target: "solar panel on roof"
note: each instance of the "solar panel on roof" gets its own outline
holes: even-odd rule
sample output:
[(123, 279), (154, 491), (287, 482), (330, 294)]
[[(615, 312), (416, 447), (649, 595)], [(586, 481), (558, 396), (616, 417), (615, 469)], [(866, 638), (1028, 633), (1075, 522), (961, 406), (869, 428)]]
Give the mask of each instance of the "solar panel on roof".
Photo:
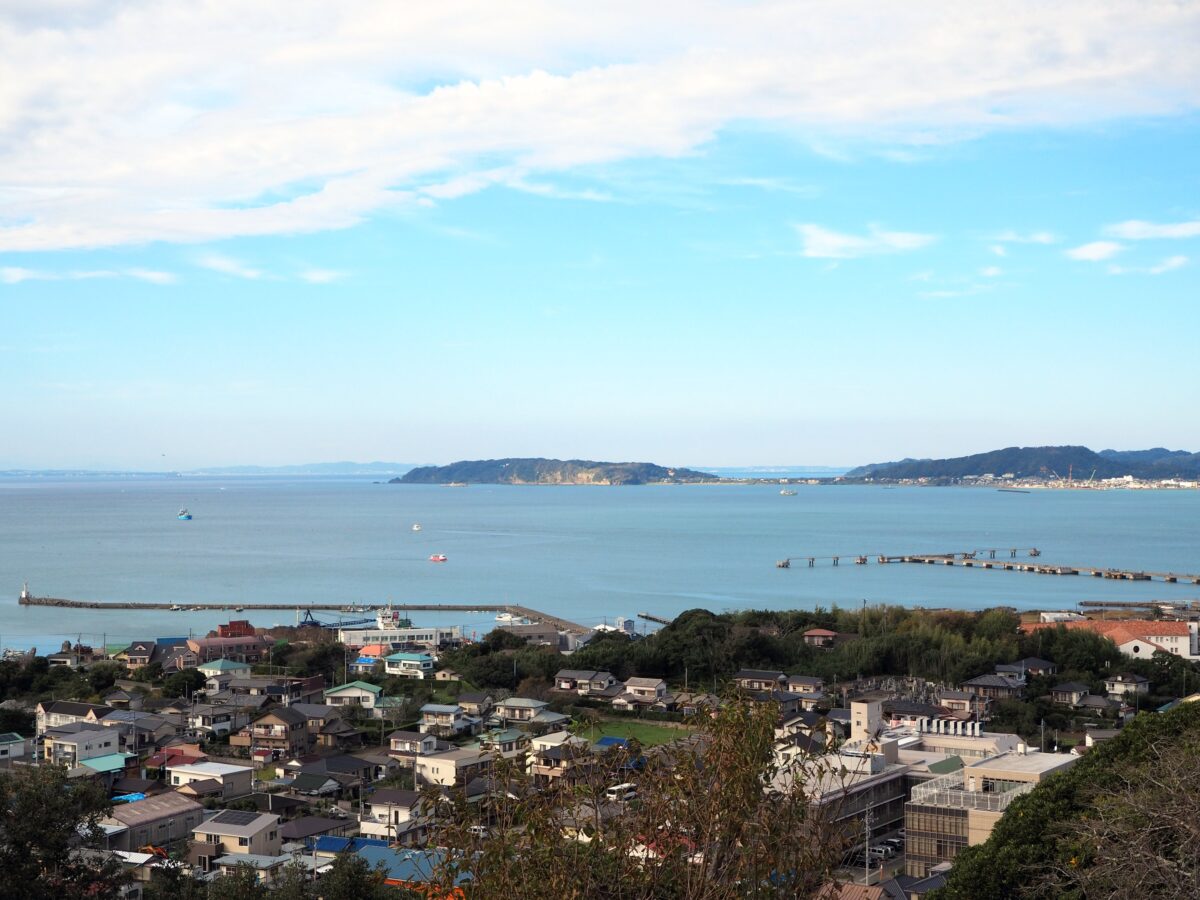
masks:
[(245, 826), (250, 824), (256, 820), (260, 814), (256, 812), (230, 810), (226, 810), (214, 817), (213, 821), (220, 824), (226, 824), (236, 826)]

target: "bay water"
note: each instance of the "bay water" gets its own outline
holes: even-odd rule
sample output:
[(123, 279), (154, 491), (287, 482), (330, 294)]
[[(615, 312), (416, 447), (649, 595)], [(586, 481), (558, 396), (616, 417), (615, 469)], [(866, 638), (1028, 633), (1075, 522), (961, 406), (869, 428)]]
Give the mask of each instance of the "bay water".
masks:
[[(249, 618), (255, 625), (296, 624), (294, 611), (253, 611), (254, 604), (515, 603), (592, 625), (645, 611), (668, 618), (686, 609), (857, 607), (864, 602), (975, 609), (996, 605), (1052, 609), (1072, 608), (1081, 600), (1197, 599), (1200, 587), (932, 566), (876, 564), (875, 555), (1039, 547), (1042, 562), (1200, 573), (1200, 491), (1042, 491), (1020, 494), (973, 488), (795, 485), (796, 496), (781, 496), (779, 485), (595, 486), (411, 486), (374, 483), (368, 478), (0, 477), (0, 647), (54, 649), (65, 639), (96, 643), (204, 633), (229, 618)], [(34, 595), (98, 601), (215, 602), (244, 607), (242, 612), (107, 611), (18, 606), (17, 595), (25, 581)], [(495, 623), (488, 613), (414, 613), (418, 624), (462, 625), (468, 633), (485, 634)], [(802, 557), (842, 556), (836, 569), (826, 558), (810, 569)], [(801, 556), (789, 570), (776, 568), (777, 559)], [(181, 506), (194, 513), (191, 522), (175, 518)], [(859, 553), (872, 557), (869, 566), (851, 564)], [(430, 554), (446, 554), (446, 563), (430, 563)]]

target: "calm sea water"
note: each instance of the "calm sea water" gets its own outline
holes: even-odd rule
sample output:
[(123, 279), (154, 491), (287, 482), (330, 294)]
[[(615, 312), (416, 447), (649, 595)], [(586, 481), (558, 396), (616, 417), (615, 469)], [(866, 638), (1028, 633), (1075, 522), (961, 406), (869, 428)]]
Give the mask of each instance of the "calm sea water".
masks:
[[(189, 478), (60, 480), (0, 478), (0, 646), (46, 648), (76, 634), (94, 642), (203, 633), (232, 613), (108, 612), (19, 607), (15, 598), (24, 580), (35, 594), (77, 599), (231, 603), (258, 625), (293, 624), (296, 616), (286, 611), (253, 612), (254, 603), (513, 602), (592, 624), (645, 610), (667, 617), (686, 609), (786, 608), (877, 603), (974, 608), (1003, 604), (1024, 608), (1067, 608), (1084, 599), (1196, 599), (1197, 586), (1114, 582), (1091, 579), (912, 565), (775, 568), (779, 557), (954, 551), (991, 547), (1040, 547), (1046, 562), (1200, 572), (1200, 492), (1048, 491), (1017, 495), (982, 489), (797, 486), (797, 496), (785, 497), (772, 485), (605, 487), (397, 486), (356, 479)], [(492, 626), (488, 614), (423, 614), (417, 622), (463, 625), (482, 634)], [(182, 505), (195, 514), (189, 523), (175, 519)], [(444, 565), (427, 561), (434, 552), (448, 555)]]

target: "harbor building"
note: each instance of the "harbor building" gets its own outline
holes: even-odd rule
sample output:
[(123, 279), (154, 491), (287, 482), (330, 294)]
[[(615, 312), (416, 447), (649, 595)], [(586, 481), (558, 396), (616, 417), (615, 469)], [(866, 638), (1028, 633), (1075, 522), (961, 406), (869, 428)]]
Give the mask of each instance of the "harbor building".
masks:
[(395, 645), (404, 646), (413, 645), (433, 649), (461, 642), (462, 631), (460, 626), (427, 626), (423, 627), (358, 628), (342, 628), (338, 630), (338, 640), (348, 647), (357, 649), (373, 644)]

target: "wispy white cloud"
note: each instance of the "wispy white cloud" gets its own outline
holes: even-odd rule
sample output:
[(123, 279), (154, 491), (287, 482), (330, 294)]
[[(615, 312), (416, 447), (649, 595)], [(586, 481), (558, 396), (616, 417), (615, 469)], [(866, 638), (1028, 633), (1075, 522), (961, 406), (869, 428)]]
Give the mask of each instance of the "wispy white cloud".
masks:
[(316, 284), (326, 284), (331, 283), (344, 277), (344, 273), (336, 271), (324, 269), (308, 269), (300, 273), (301, 279), (309, 283)]
[(1175, 270), (1188, 264), (1189, 260), (1188, 257), (1181, 255), (1176, 255), (1166, 259), (1149, 269), (1150, 273), (1156, 275)]
[(815, 197), (820, 193), (820, 189), (815, 186), (796, 182), (785, 177), (733, 177), (719, 180), (719, 184), (732, 187), (745, 187), (756, 188), (767, 192), (788, 194), (806, 197)]
[(135, 268), (127, 271), (128, 275), (133, 278), (155, 284), (162, 285), (174, 284), (179, 278), (173, 273), (163, 271)]
[(1116, 0), (1088, 7), (1002, 0), (970, 15), (949, 15), (939, 3), (875, 6), (870, 16), (848, 15), (842, 0), (784, 0), (756, 5), (733, 0), (619, 0), (591, 6), (516, 0), (502, 7), (473, 0), (452, 0), (403, 16), (379, 0), (348, 0), (334, 5), (283, 0), (248, 0), (239, 4), (73, 0), (68, 4), (21, 3), (0, 20), (1, 251), (35, 251), (163, 241), (199, 243), (240, 236), (302, 233), (348, 227), (384, 211), (442, 203), (497, 183), (485, 173), (512, 168), (530, 185), (560, 184), (574, 171), (636, 159), (679, 158), (695, 152), (735, 123), (804, 137), (814, 149), (857, 141), (903, 157), (914, 147), (1019, 127), (1062, 126), (1195, 111), (1200, 64), (1194, 45), (1200, 4)]
[(993, 254), (1000, 257), (1005, 257), (1007, 254), (1007, 248), (1001, 244), (994, 244), (989, 249)]
[(1115, 275), (1132, 274), (1139, 274), (1160, 275), (1183, 267), (1188, 264), (1189, 258), (1182, 255), (1176, 255), (1166, 258), (1157, 264), (1146, 267), (1127, 267), (1112, 265), (1108, 266), (1108, 272)]
[(1096, 262), (1108, 259), (1124, 249), (1124, 245), (1110, 241), (1095, 241), (1064, 251), (1066, 256), (1074, 260)]
[[(1013, 230), (1007, 230), (991, 237), (991, 239), (1001, 245), (1008, 243), (1049, 245), (1057, 242), (1058, 238), (1055, 234), (1045, 231), (1037, 231), (1024, 233)], [(1002, 251), (997, 255), (1003, 255)]]
[(1200, 236), (1200, 220), (1161, 224), (1138, 220), (1130, 220), (1107, 226), (1104, 233), (1110, 236), (1128, 240), (1192, 238)]
[(812, 258), (846, 259), (916, 250), (928, 245), (936, 240), (936, 235), (885, 230), (872, 225), (866, 235), (856, 235), (838, 232), (815, 224), (807, 223), (795, 225), (802, 242), (801, 255)]
[(260, 280), (264, 275), (264, 271), (249, 266), (234, 258), (221, 254), (209, 253), (198, 257), (195, 262), (200, 267), (223, 274), (250, 280)]
[(505, 182), (507, 187), (526, 193), (549, 198), (598, 202), (611, 202), (616, 199), (611, 193), (592, 189), (571, 189), (547, 183), (530, 182), (524, 178), (513, 178)]
[(998, 277), (1003, 274), (1003, 270), (997, 266), (988, 266), (980, 269), (980, 274), (982, 277), (993, 278)]
[(20, 267), (4, 267), (0, 269), (0, 283), (9, 284), (15, 284), (29, 280), (36, 280), (44, 277), (43, 273)]
[(139, 269), (117, 270), (93, 270), (59, 271), (18, 267), (2, 267), (0, 271), (0, 284), (15, 284), (27, 281), (72, 281), (117, 278), (131, 278), (158, 284), (171, 284), (177, 279), (171, 273)]

